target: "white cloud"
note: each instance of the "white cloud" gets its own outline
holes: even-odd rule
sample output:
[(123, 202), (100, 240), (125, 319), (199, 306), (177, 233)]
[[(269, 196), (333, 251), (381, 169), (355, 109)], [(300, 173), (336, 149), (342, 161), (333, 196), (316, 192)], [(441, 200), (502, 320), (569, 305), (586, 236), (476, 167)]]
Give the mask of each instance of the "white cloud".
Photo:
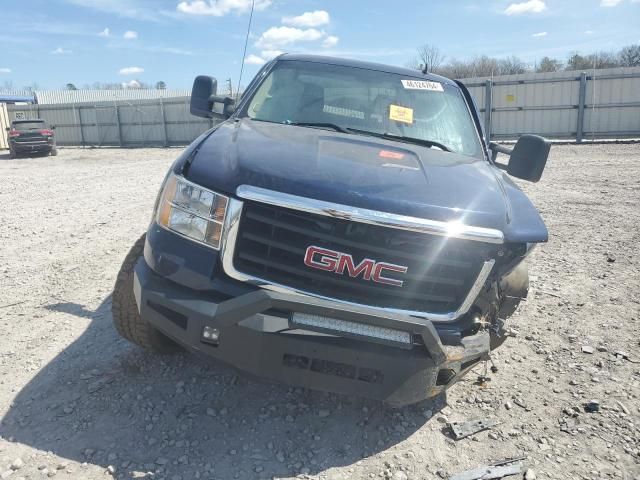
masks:
[(284, 46), (297, 42), (317, 41), (327, 35), (323, 32), (312, 28), (308, 29), (300, 29), (292, 27), (280, 26), (282, 27), (271, 27), (261, 35), (255, 44), (257, 47), (269, 50), (275, 50)]
[(120, 17), (131, 18), (148, 21), (157, 21), (169, 17), (176, 12), (164, 10), (158, 7), (159, 2), (156, 0), (64, 0), (68, 3), (81, 7), (116, 15)]
[(111, 34), (110, 30), (108, 27), (99, 33), (98, 32), (98, 36), (103, 37), (109, 37)]
[[(187, 0), (179, 3), (176, 8), (178, 12), (194, 15), (215, 16), (220, 17), (230, 13), (236, 13), (241, 14), (250, 11), (253, 0)], [(265, 9), (271, 5), (271, 0), (255, 0), (255, 9), (259, 11)]]
[(532, 37), (543, 37), (547, 36), (548, 33), (545, 31), (541, 32), (540, 32), (532, 34)]
[(254, 65), (261, 65), (265, 63), (265, 60), (259, 56), (252, 54), (248, 56), (247, 56), (244, 61), (245, 64)]
[(135, 31), (127, 31), (123, 34), (123, 38), (127, 40), (131, 40), (139, 38), (138, 37), (138, 33)]
[(330, 48), (334, 47), (338, 44), (339, 40), (340, 39), (336, 36), (329, 36), (323, 41), (322, 46), (325, 48)]
[(51, 50), (51, 54), (56, 55), (64, 55), (73, 53), (70, 51), (72, 50), (66, 50), (61, 47), (59, 47), (52, 51)]
[(124, 89), (134, 89), (141, 88), (141, 86), (142, 86), (140, 82), (136, 80), (132, 80), (128, 82), (124, 82), (121, 84)]
[(329, 24), (330, 22), (330, 17), (329, 13), (323, 10), (318, 10), (311, 12), (306, 12), (301, 15), (284, 17), (282, 19), (282, 24), (298, 27), (316, 27)]
[(119, 70), (119, 74), (122, 75), (129, 75), (140, 74), (144, 72), (144, 69), (140, 67), (134, 67), (136, 66), (132, 67), (126, 67)]
[(0, 74), (8, 74), (12, 72), (13, 71), (9, 68), (0, 68)]
[(283, 51), (277, 50), (263, 50), (261, 53), (261, 57), (266, 60), (270, 60), (284, 53)]
[(547, 9), (545, 2), (542, 0), (530, 0), (525, 2), (519, 3), (513, 3), (508, 6), (503, 13), (507, 15), (518, 15), (526, 13), (539, 13)]
[(621, 3), (621, 0), (601, 0), (600, 2), (600, 6), (605, 7), (614, 7)]
[(584, 33), (588, 35), (590, 35), (594, 33), (594, 31), (590, 30), (586, 30)]

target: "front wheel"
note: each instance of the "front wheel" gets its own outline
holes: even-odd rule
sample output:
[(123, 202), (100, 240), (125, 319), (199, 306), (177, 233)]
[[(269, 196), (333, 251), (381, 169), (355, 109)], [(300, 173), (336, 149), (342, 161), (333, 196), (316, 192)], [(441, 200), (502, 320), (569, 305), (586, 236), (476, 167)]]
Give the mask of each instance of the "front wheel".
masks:
[(135, 243), (125, 258), (117, 277), (112, 296), (112, 315), (115, 328), (121, 336), (135, 344), (153, 352), (162, 353), (173, 353), (180, 349), (176, 343), (156, 329), (140, 316), (133, 291), (134, 273), (134, 268), (138, 260), (142, 257), (146, 238), (146, 233)]

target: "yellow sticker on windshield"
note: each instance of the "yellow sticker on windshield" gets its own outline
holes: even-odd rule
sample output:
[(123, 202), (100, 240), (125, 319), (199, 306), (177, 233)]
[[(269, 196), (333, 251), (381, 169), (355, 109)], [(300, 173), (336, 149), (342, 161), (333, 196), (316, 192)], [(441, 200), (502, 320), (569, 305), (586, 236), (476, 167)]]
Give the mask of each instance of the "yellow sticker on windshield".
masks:
[(392, 120), (404, 123), (411, 124), (413, 123), (413, 109), (392, 104), (390, 105), (389, 118)]

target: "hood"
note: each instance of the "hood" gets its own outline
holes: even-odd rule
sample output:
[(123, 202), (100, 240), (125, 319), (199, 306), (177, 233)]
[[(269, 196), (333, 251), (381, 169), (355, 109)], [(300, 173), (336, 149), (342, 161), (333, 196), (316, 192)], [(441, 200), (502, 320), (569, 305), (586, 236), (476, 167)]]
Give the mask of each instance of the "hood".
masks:
[[(374, 210), (442, 221), (460, 220), (469, 225), (498, 229), (504, 232), (506, 241), (546, 241), (546, 229), (535, 209), (521, 191), (496, 168), (481, 159), (414, 145), (359, 135), (345, 134), (328, 130), (239, 119), (221, 124), (201, 145), (188, 171), (189, 179), (210, 189), (234, 195), (237, 187), (245, 184), (309, 198)], [(524, 223), (514, 218), (514, 200), (528, 217)]]

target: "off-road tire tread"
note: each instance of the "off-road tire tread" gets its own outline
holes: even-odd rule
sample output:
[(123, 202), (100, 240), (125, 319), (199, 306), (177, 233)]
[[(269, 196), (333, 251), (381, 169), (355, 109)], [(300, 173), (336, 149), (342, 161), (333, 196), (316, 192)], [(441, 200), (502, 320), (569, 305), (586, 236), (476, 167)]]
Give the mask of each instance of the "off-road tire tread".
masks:
[(125, 258), (116, 279), (112, 297), (112, 314), (113, 322), (117, 331), (122, 337), (147, 350), (160, 353), (172, 353), (179, 350), (178, 345), (139, 316), (133, 289), (134, 267), (143, 254), (146, 234), (140, 237), (135, 243)]

